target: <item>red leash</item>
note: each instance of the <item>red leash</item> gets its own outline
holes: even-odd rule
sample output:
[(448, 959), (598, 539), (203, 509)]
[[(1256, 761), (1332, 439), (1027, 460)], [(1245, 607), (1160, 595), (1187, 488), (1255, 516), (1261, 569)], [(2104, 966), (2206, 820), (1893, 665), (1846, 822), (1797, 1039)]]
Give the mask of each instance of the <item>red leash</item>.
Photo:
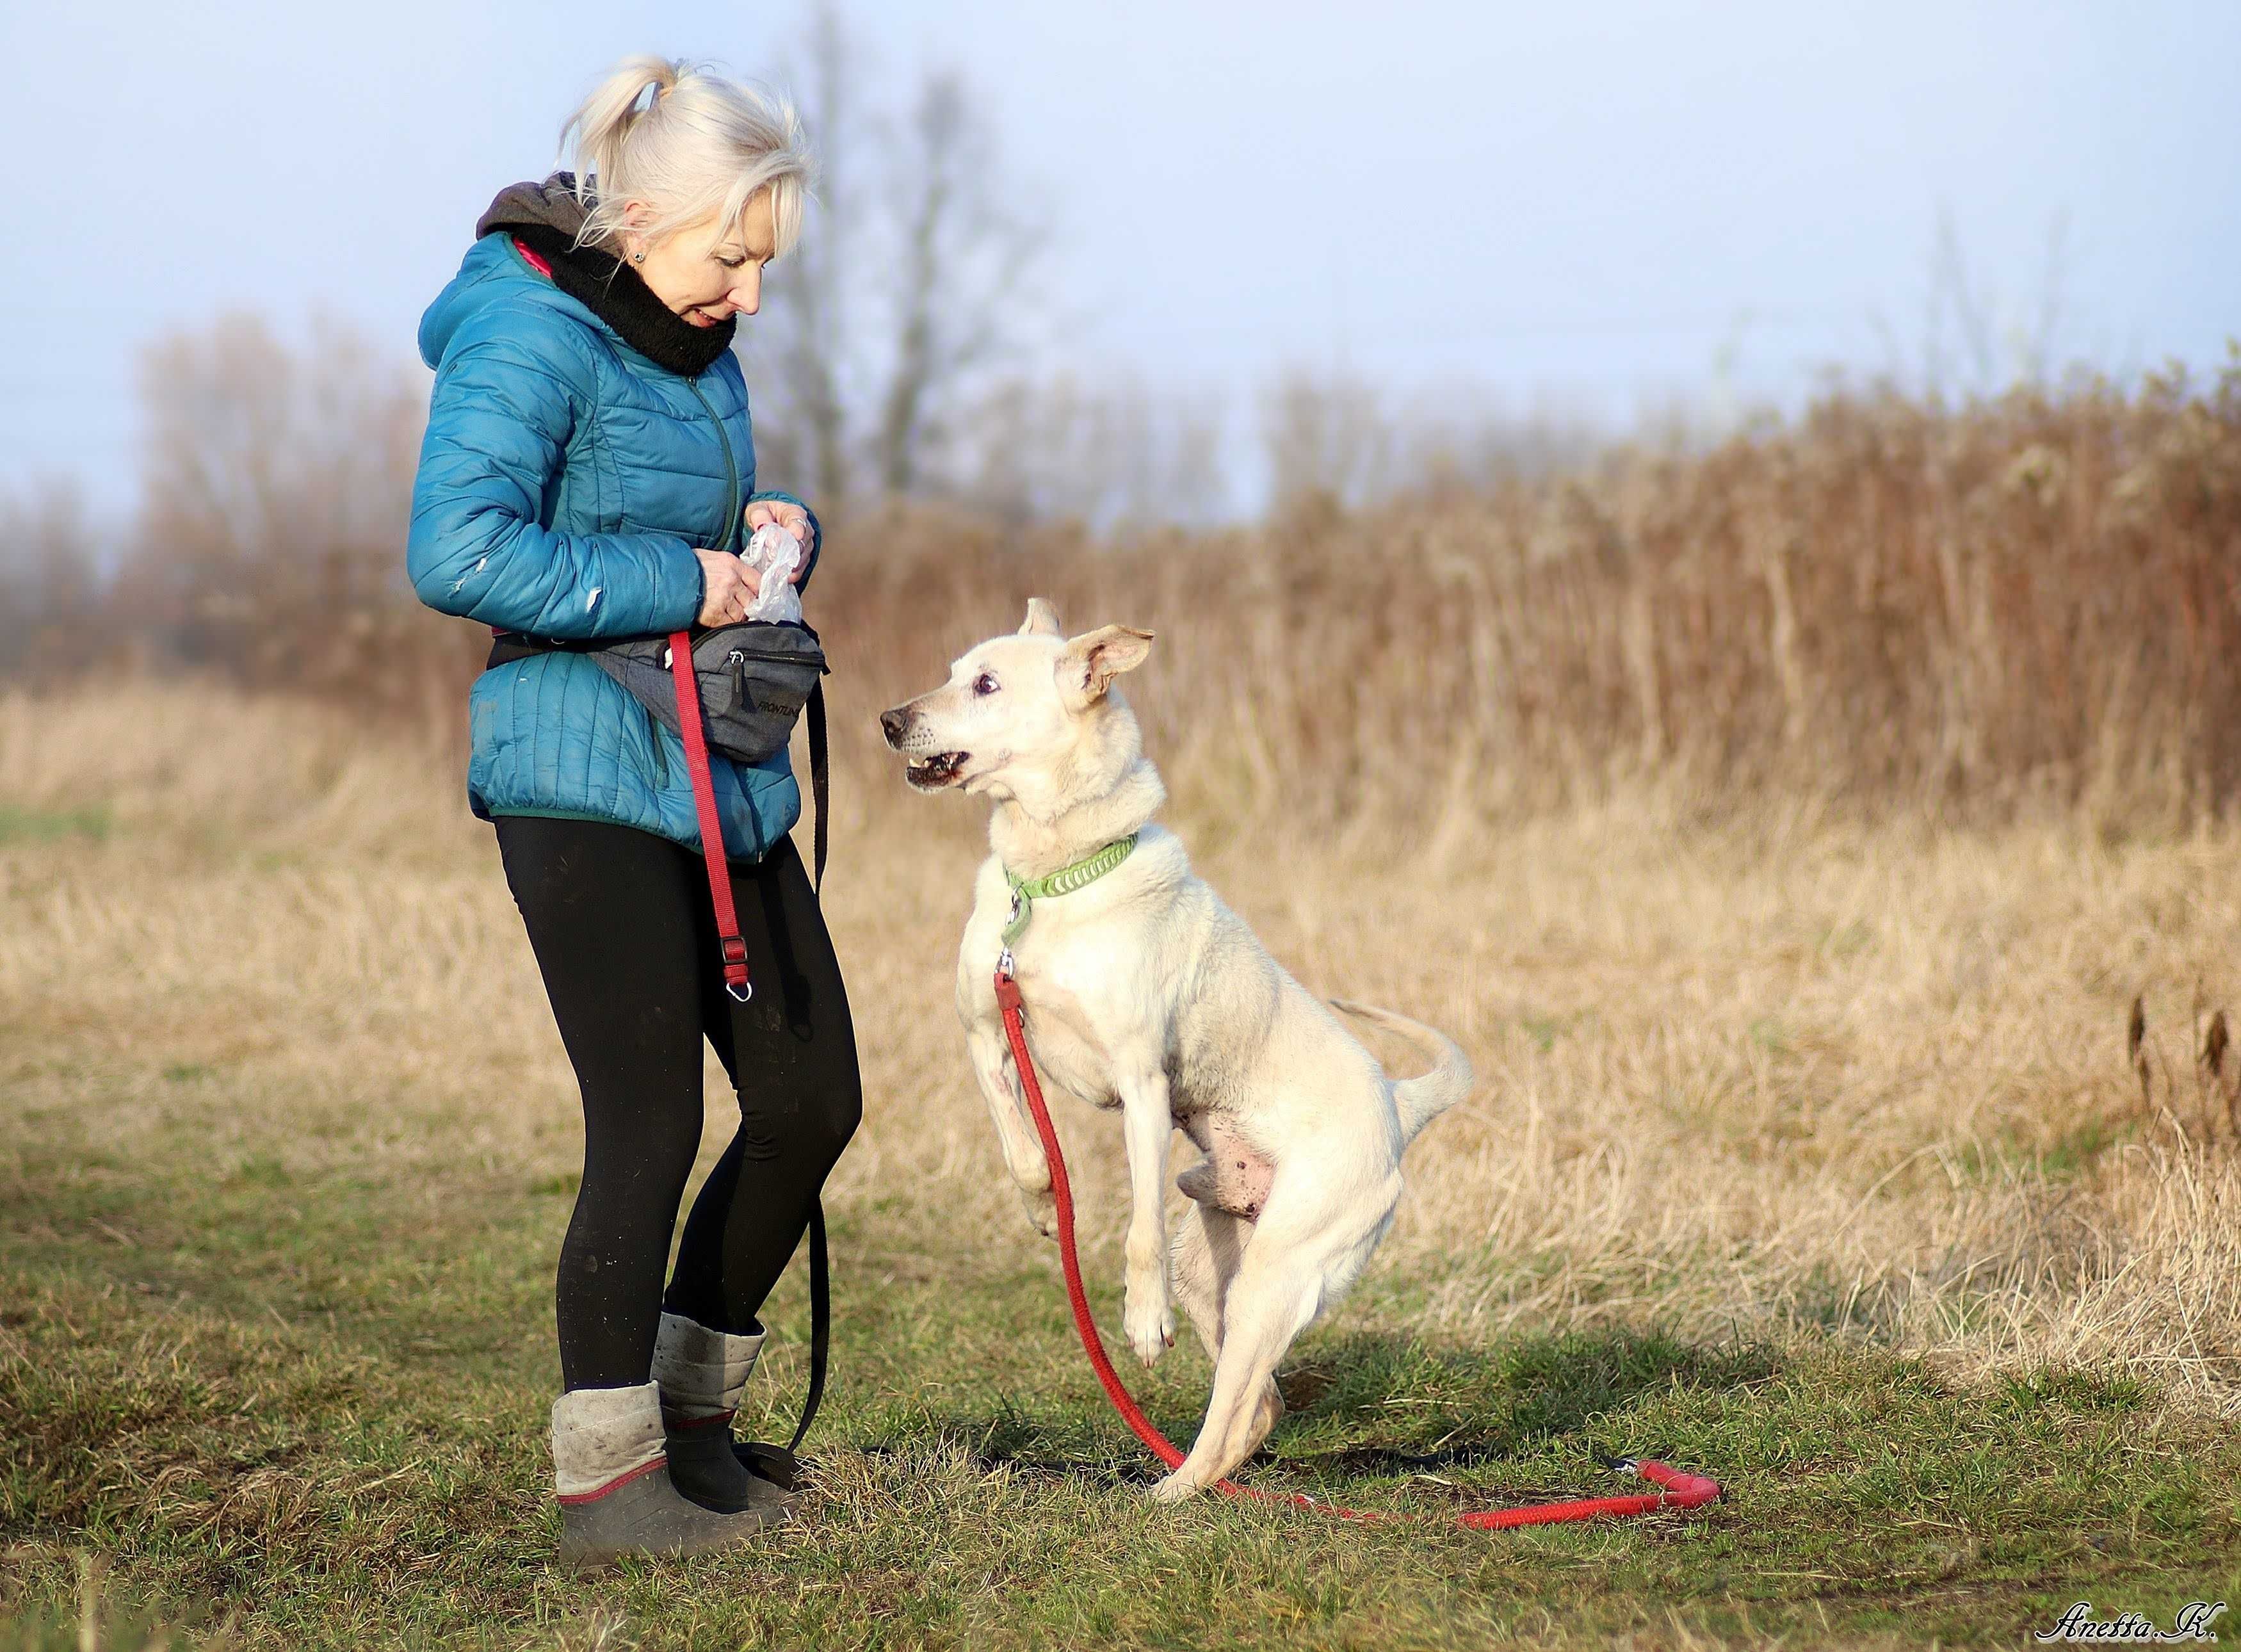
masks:
[(669, 637), (670, 661), (676, 688), (679, 724), (691, 779), (704, 858), (719, 933), (724, 977), (727, 992), (737, 1002), (746, 1003), (753, 996), (744, 940), (740, 932), (713, 791), (712, 770), (689, 632), (679, 631)]
[[(995, 975), (995, 992), (1023, 1091), (1048, 1161), (1056, 1207), (1061, 1264), (1074, 1322), (1087, 1356), (1112, 1404), (1138, 1438), (1171, 1470), (1180, 1466), (1185, 1456), (1154, 1427), (1123, 1385), (1104, 1347), (1084, 1289), (1077, 1253), (1073, 1198), (1060, 1147), (1024, 1037), (1022, 1001), (1007, 952)], [(1620, 1461), (1611, 1466), (1630, 1470), (1662, 1488), (1656, 1493), (1461, 1513), (1453, 1518), (1462, 1527), (1484, 1530), (1642, 1515), (1665, 1508), (1689, 1508), (1709, 1502), (1723, 1495), (1716, 1481), (1649, 1460)], [(1304, 1495), (1264, 1492), (1223, 1479), (1216, 1487), (1228, 1495), (1314, 1510), (1340, 1519), (1371, 1522), (1411, 1517), (1393, 1512), (1361, 1511), (1333, 1505)]]

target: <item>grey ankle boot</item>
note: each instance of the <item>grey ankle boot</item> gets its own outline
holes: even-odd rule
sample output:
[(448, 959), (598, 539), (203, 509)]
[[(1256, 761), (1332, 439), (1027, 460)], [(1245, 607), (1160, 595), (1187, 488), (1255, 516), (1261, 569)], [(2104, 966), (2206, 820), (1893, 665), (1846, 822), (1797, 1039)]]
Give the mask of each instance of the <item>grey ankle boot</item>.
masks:
[(702, 1553), (742, 1542), (768, 1524), (772, 1513), (758, 1508), (723, 1514), (699, 1506), (681, 1495), (672, 1482), (664, 1448), (659, 1386), (651, 1382), (634, 1388), (574, 1390), (561, 1395), (553, 1406), (552, 1441), (562, 1523), (559, 1553), (562, 1562), (579, 1568), (610, 1564), (626, 1555), (679, 1555)]
[(759, 1353), (765, 1334), (734, 1334), (714, 1330), (680, 1315), (662, 1314), (652, 1370), (660, 1392), (665, 1442), (672, 1482), (686, 1497), (706, 1508), (728, 1514), (749, 1509), (783, 1514), (795, 1502), (792, 1492), (756, 1474), (742, 1461), (735, 1447), (732, 1421)]

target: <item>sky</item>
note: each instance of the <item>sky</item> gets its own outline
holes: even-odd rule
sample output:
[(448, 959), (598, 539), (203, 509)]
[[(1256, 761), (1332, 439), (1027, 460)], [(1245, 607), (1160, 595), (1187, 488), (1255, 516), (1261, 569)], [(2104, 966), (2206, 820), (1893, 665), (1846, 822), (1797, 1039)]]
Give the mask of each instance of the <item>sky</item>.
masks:
[[(2121, 374), (2177, 360), (2214, 370), (2241, 325), (2241, 4), (2232, 0), (1665, 3), (1132, 0), (1125, 7), (1039, 0), (858, 0), (843, 11), (893, 79), (934, 64), (964, 70), (997, 132), (1008, 172), (1054, 229), (1042, 289), (1065, 317), (1065, 365), (1221, 394), (1292, 368), (1341, 365), (1400, 395), (1467, 385), (1503, 405), (1623, 421), (1674, 404), (1795, 403), (1832, 366), (1860, 376), (1912, 363), (1925, 335), (1934, 236), (1943, 216), (1996, 318), (2026, 318), (2056, 277), (2058, 353)], [(799, 42), (799, 7), (400, 0), (345, 7), (11, 4), (0, 16), (0, 138), (17, 182), (19, 253), (0, 267), (0, 494), (64, 478), (99, 517), (120, 518), (137, 501), (135, 366), (150, 341), (235, 309), (258, 312), (291, 338), (331, 316), (410, 359), (418, 314), (458, 264), (477, 214), (499, 185), (551, 170), (559, 122), (605, 68), (632, 50), (690, 56), (762, 78)]]

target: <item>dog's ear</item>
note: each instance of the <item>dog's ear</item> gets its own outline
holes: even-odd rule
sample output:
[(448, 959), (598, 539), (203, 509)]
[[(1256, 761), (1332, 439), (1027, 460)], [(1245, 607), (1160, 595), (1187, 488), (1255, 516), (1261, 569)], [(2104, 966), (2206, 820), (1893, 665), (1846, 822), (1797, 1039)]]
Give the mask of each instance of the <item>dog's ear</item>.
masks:
[(1019, 634), (1062, 638), (1064, 634), (1055, 607), (1047, 599), (1037, 597), (1029, 599), (1025, 620)]
[(1060, 686), (1085, 706), (1104, 697), (1115, 676), (1144, 663), (1154, 638), (1152, 632), (1110, 625), (1068, 641), (1058, 664)]

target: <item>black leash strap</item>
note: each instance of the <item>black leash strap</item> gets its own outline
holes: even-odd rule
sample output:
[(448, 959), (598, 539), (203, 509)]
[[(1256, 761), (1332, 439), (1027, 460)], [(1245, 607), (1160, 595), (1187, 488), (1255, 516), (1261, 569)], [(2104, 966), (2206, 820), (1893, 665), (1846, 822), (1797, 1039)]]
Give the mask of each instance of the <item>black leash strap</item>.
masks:
[[(766, 1475), (791, 1488), (797, 1483), (799, 1466), (797, 1455), (819, 1408), (827, 1380), (831, 1321), (830, 1264), (825, 1217), (820, 1199), (813, 1205), (807, 1226), (812, 1320), (811, 1364), (808, 1388), (799, 1422), (783, 1455), (773, 1447), (755, 1445), (748, 1448), (765, 1466)], [(813, 831), (814, 886), (819, 895), (827, 859), (829, 829), (829, 779), (826, 712), (820, 682), (813, 686), (806, 711), (815, 819)]]
[(813, 685), (806, 708), (813, 796), (815, 812), (813, 833), (814, 884), (819, 894), (826, 863), (829, 837), (829, 772), (826, 712), (820, 680)]
[(825, 1219), (820, 1200), (813, 1208), (808, 1227), (812, 1322), (811, 1367), (808, 1389), (801, 1415), (788, 1447), (789, 1456), (798, 1451), (813, 1422), (820, 1404), (827, 1377), (831, 1314), (829, 1261)]
[(808, 1388), (799, 1421), (786, 1448), (759, 1441), (736, 1441), (735, 1453), (753, 1473), (790, 1491), (799, 1487), (801, 1464), (797, 1454), (819, 1409), (828, 1372), (831, 1314), (829, 1258), (822, 1201), (813, 1206), (808, 1226), (812, 1320), (811, 1368)]

